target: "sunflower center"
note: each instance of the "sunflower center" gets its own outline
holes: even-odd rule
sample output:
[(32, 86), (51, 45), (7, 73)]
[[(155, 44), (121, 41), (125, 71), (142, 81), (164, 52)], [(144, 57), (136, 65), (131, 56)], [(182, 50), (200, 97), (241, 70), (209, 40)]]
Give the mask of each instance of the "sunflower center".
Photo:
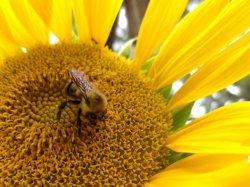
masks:
[[(53, 46), (38, 46), (32, 49), (26, 54), (21, 54), (7, 60), (0, 68), (0, 78), (2, 83), (0, 87), (0, 161), (0, 176), (2, 183), (8, 186), (61, 184), (65, 185), (104, 186), (143, 185), (148, 178), (167, 166), (167, 150), (162, 146), (168, 135), (171, 119), (166, 111), (164, 101), (150, 86), (149, 82), (141, 75), (130, 67), (127, 60), (118, 56), (107, 49), (102, 49), (92, 46), (81, 44), (61, 44)], [(97, 120), (96, 125), (91, 125), (85, 116), (80, 116), (80, 135), (76, 122), (79, 105), (68, 103), (61, 113), (60, 119), (58, 113), (60, 104), (66, 100), (62, 94), (63, 87), (71, 80), (67, 72), (72, 68), (80, 70), (86, 74), (89, 78), (105, 95), (108, 103), (105, 121)]]

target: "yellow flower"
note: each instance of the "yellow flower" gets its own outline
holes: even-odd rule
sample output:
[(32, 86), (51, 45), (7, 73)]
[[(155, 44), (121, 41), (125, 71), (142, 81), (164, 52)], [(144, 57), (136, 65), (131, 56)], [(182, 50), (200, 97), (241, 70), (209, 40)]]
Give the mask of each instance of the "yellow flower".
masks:
[[(41, 0), (2, 0), (0, 4), (0, 19), (1, 23), (0, 40), (0, 53), (1, 57), (0, 76), (1, 83), (0, 88), (0, 182), (1, 186), (75, 186), (134, 186), (138, 185), (153, 186), (247, 186), (250, 169), (248, 158), (250, 151), (250, 102), (241, 102), (220, 108), (198, 119), (172, 133), (170, 128), (176, 119), (171, 115), (173, 111), (184, 107), (198, 99), (215, 92), (235, 82), (248, 74), (250, 67), (248, 60), (250, 56), (250, 33), (246, 32), (250, 25), (249, 9), (250, 0), (206, 0), (179, 22), (188, 0), (151, 0), (140, 29), (135, 50), (135, 56), (132, 61), (119, 56), (104, 47), (113, 23), (122, 3), (122, 0), (71, 0), (52, 0), (45, 3)], [(91, 126), (85, 116), (81, 117), (80, 135), (75, 122), (78, 106), (69, 105), (62, 111), (61, 118), (57, 119), (58, 105), (65, 100), (61, 92), (69, 78), (67, 71), (72, 68), (77, 68), (85, 72), (93, 83), (103, 91), (107, 98), (108, 106), (105, 121), (97, 121), (96, 127)], [(189, 74), (192, 70), (197, 70), (187, 80), (177, 93), (173, 95), (166, 105), (164, 99), (155, 91), (169, 86), (175, 81)], [(182, 153), (193, 153), (193, 155), (169, 165), (169, 149)], [(146, 78), (140, 71), (140, 67), (159, 49)], [(72, 44), (73, 35), (72, 28), (72, 8), (80, 41)], [(49, 36), (52, 31), (62, 42), (56, 45), (49, 45)], [(17, 53), (24, 47), (28, 53)]]

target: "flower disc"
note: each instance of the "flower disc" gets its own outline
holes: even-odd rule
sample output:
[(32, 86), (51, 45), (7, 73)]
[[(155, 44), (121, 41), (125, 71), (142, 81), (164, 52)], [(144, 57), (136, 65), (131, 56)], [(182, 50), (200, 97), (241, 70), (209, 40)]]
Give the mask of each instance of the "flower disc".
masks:
[[(0, 68), (0, 77), (1, 81), (0, 90), (0, 161), (0, 186), (38, 186), (49, 185), (53, 186), (64, 185), (101, 186), (144, 185), (148, 178), (167, 166), (167, 150), (162, 146), (170, 131), (171, 121), (170, 115), (166, 110), (164, 99), (151, 88), (148, 80), (129, 66), (129, 61), (113, 53), (107, 49), (101, 49), (95, 46), (80, 44), (61, 44), (52, 46), (38, 46), (30, 50), (25, 54), (21, 54), (6, 60)], [(68, 104), (62, 111), (60, 119), (57, 119), (58, 107), (65, 99), (62, 94), (63, 87), (71, 80), (67, 72), (73, 68), (78, 69), (84, 72), (89, 78), (107, 97), (108, 107), (105, 121), (98, 120), (96, 125), (91, 125), (85, 116), (81, 116), (81, 132), (79, 135), (76, 123), (78, 105)]]

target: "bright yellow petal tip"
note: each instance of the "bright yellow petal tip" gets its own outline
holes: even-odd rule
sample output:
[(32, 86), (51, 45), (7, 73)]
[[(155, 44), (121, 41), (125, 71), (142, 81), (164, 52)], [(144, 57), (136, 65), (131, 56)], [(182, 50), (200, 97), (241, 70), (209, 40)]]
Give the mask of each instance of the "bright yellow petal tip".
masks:
[(73, 3), (73, 10), (76, 24), (78, 36), (80, 37), (80, 41), (86, 43), (91, 43), (91, 38), (90, 36), (88, 23), (87, 21), (85, 8), (87, 8), (84, 5), (84, 1), (82, 0), (74, 0)]
[(176, 24), (179, 20), (185, 9), (186, 5), (188, 1), (186, 0), (178, 0), (178, 3), (176, 3), (176, 0), (151, 0), (148, 7), (142, 23), (140, 28), (136, 47), (135, 52), (134, 67), (138, 68), (145, 63), (148, 58), (157, 50), (172, 30)]
[(35, 38), (31, 35), (29, 33), (22, 23), (18, 20), (13, 9), (12, 8), (10, 1), (0, 1), (0, 17), (2, 22), (3, 20), (3, 25), (1, 25), (1, 28), (5, 34), (6, 38), (7, 36), (8, 38), (21, 46), (25, 47), (29, 47), (35, 44)]
[(108, 38), (109, 34), (111, 30), (116, 17), (119, 11), (123, 1), (121, 0), (110, 0), (106, 1), (100, 0), (84, 0), (84, 4), (85, 8), (86, 16), (89, 28), (89, 32), (91, 36), (91, 40), (95, 43), (96, 43), (100, 46), (104, 46)]
[(43, 0), (29, 0), (29, 2), (33, 8), (41, 18), (44, 22), (47, 27), (48, 27), (49, 31), (53, 32), (60, 40), (61, 41), (67, 42), (71, 41), (73, 35), (72, 34), (72, 10), (71, 1), (69, 0), (48, 0), (45, 4)]
[(211, 112), (200, 118), (192, 121), (192, 122), (170, 136), (166, 142), (167, 147), (175, 151), (180, 152), (196, 153), (225, 154), (250, 154), (250, 119), (249, 115), (250, 111), (250, 102), (241, 102), (233, 104), (218, 109), (212, 112)]
[(220, 90), (233, 83), (239, 80), (249, 74), (250, 65), (249, 61), (250, 57), (250, 44), (249, 46), (250, 38), (250, 32), (240, 39), (232, 44), (215, 57), (202, 67), (188, 79), (177, 93), (173, 97), (168, 106), (169, 110), (173, 110), (175, 108), (183, 106), (191, 102)]
[(199, 6), (185, 16), (180, 22), (174, 29), (170, 35), (160, 51), (160, 53), (157, 58), (153, 64), (150, 73), (149, 71), (149, 76), (152, 77), (156, 76), (158, 74), (162, 67), (164, 67), (168, 70), (172, 68), (170, 66), (176, 65), (179, 63), (184, 63), (178, 61), (174, 64), (170, 64), (167, 60), (170, 56), (174, 55), (177, 51), (181, 50), (184, 46), (191, 42), (211, 24), (218, 15), (225, 7), (228, 4), (229, 0), (211, 0), (202, 2)]
[[(219, 53), (223, 48), (227, 46), (249, 28), (250, 18), (249, 14), (250, 4), (250, 0), (239, 0), (235, 1), (230, 1), (224, 9), (218, 11), (219, 14), (215, 18), (204, 30), (189, 42), (183, 46), (177, 46), (181, 48), (177, 50), (170, 54), (169, 53), (165, 53), (168, 49), (167, 43), (163, 46), (156, 59), (154, 63), (158, 64), (160, 65), (154, 65), (159, 69), (152, 69), (157, 73), (153, 77), (153, 84), (156, 88), (160, 88), (169, 85), (173, 82), (183, 77), (189, 73), (196, 68), (204, 64), (210, 62), (206, 59), (211, 59)], [(185, 28), (185, 18), (183, 18), (184, 23), (180, 22), (180, 25), (184, 25)], [(196, 17), (197, 20), (199, 17)], [(192, 30), (192, 28), (188, 28)]]
[(48, 43), (49, 37), (49, 32), (46, 26), (43, 21), (40, 17), (28, 2), (29, 1), (23, 0), (10, 0), (11, 5), (13, 10), (14, 11), (16, 16), (20, 22), (25, 28), (29, 33), (31, 35), (32, 35), (37, 42)]
[(247, 187), (249, 184), (249, 176), (250, 170), (249, 155), (208, 155), (194, 155), (179, 161), (170, 166), (162, 172), (152, 177), (149, 182), (144, 186), (149, 187), (180, 187), (184, 186), (191, 187), (233, 187), (238, 186)]

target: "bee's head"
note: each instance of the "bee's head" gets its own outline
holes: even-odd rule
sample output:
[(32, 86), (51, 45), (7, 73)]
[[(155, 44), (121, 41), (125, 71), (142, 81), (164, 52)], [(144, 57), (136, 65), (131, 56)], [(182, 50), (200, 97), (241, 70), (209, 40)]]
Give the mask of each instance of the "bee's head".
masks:
[(92, 112), (88, 112), (86, 116), (87, 116), (87, 117), (90, 121), (95, 122), (92, 124), (95, 124), (96, 121), (99, 120), (105, 121), (105, 114), (107, 113), (107, 109), (106, 109), (103, 111), (94, 113)]

